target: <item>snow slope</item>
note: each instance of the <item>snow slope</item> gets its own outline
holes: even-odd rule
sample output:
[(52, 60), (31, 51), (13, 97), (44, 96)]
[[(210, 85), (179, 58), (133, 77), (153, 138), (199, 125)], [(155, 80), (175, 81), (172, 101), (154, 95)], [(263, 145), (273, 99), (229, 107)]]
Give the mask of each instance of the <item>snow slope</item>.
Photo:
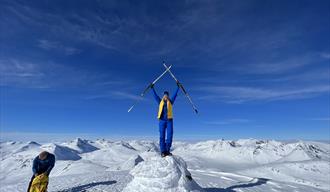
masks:
[(49, 192), (106, 191), (187, 191), (226, 192), (240, 191), (244, 192), (251, 191), (263, 192), (268, 191), (301, 192), (330, 191), (330, 144), (318, 142), (302, 141), (289, 143), (270, 140), (261, 140), (249, 139), (230, 141), (232, 140), (212, 140), (194, 143), (178, 142), (173, 143), (173, 157), (160, 158), (158, 152), (159, 151), (157, 142), (140, 140), (126, 141), (120, 141), (98, 140), (92, 141), (79, 139), (63, 143), (49, 143), (41, 145), (35, 142), (0, 142), (0, 192), (18, 192), (25, 191), (31, 174), (32, 161), (43, 149), (55, 154), (57, 162), (50, 176)]

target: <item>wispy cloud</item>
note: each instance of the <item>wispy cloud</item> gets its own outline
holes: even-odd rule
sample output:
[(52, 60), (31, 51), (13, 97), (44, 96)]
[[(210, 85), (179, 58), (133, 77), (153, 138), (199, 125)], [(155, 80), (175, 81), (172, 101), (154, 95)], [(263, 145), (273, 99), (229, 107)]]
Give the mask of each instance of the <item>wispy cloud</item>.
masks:
[(206, 92), (206, 96), (201, 96), (200, 99), (221, 101), (229, 103), (242, 103), (250, 101), (268, 101), (285, 100), (300, 99), (313, 97), (317, 96), (321, 94), (328, 94), (330, 90), (330, 85), (323, 85), (319, 86), (307, 87), (302, 88), (270, 89), (265, 88), (245, 87), (233, 87), (211, 86), (200, 89)]
[(302, 55), (291, 55), (283, 58), (279, 58), (271, 59), (271, 61), (262, 59), (258, 59), (262, 62), (258, 61), (253, 63), (248, 63), (243, 65), (237, 66), (233, 66), (232, 69), (239, 72), (247, 74), (283, 74), (294, 71), (299, 69), (303, 69), (305, 67), (313, 65), (313, 66), (317, 65), (321, 66), (328, 61), (325, 60), (328, 60), (326, 55), (321, 55), (317, 53), (313, 52), (311, 53), (305, 53)]
[(44, 83), (42, 83), (42, 81), (45, 77), (46, 75), (42, 67), (34, 63), (30, 62), (21, 62), (20, 60), (14, 59), (1, 59), (0, 62), (0, 75), (1, 73), (0, 84), (2, 86), (7, 86), (11, 85), (28, 87), (41, 88), (46, 88), (49, 86)]
[[(53, 7), (44, 10), (32, 3), (26, 3), (11, 1), (2, 6), (7, 14), (15, 16), (5, 20), (10, 21), (17, 19), (21, 22), (32, 27), (46, 28), (50, 35), (62, 36), (74, 41), (83, 41), (109, 49), (130, 54), (154, 57), (170, 57), (175, 59), (187, 56), (195, 58), (211, 58), (217, 61), (233, 54), (238, 56), (259, 58), (263, 55), (272, 54), (274, 50), (285, 50), (292, 41), (300, 37), (306, 27), (302, 17), (296, 17), (271, 23), (266, 19), (261, 18), (256, 14), (251, 13), (248, 18), (240, 15), (255, 7), (255, 3), (242, 2), (238, 4), (233, 4), (228, 1), (180, 1), (162, 5), (171, 7), (170, 12), (165, 9), (156, 10), (153, 3), (141, 2), (135, 6), (126, 3), (103, 1), (94, 2), (89, 9), (69, 9), (61, 8), (62, 5), (56, 2), (48, 2), (46, 6)], [(280, 71), (276, 63), (270, 63), (270, 71)]]
[[(95, 2), (91, 8), (84, 11), (70, 11), (66, 12), (65, 9), (59, 14), (52, 9), (43, 10), (33, 4), (12, 1), (4, 5), (6, 12), (15, 16), (7, 20), (15, 20), (17, 17), (19, 21), (32, 27), (45, 28), (52, 34), (56, 35), (60, 35), (69, 39), (87, 42), (109, 49), (136, 55), (147, 55), (151, 57), (168, 56), (179, 57), (184, 54), (185, 50), (189, 52), (205, 52), (205, 46), (216, 49), (216, 45), (222, 44), (220, 38), (215, 38), (219, 33), (232, 34), (228, 32), (217, 33), (212, 26), (220, 24), (224, 25), (223, 19), (230, 14), (229, 8), (237, 10), (248, 5), (247, 3), (242, 3), (234, 7), (225, 7), (224, 3), (210, 2), (206, 3), (196, 2), (176, 2), (175, 5), (170, 4), (173, 9), (170, 13), (160, 10), (160, 12), (149, 12), (152, 4), (142, 2), (137, 6), (132, 6), (128, 4), (114, 3), (103, 1)], [(59, 46), (57, 43), (42, 40), (41, 47), (52, 49)], [(204, 36), (201, 30), (205, 29), (213, 34), (209, 36)], [(60, 6), (60, 4), (53, 2), (47, 6)], [(118, 10), (128, 10), (122, 14), (117, 14)], [(223, 11), (217, 11), (219, 7)], [(214, 30), (207, 30), (210, 28)]]
[(139, 100), (144, 100), (140, 96), (128, 93), (129, 92), (114, 90), (116, 91), (111, 91), (107, 93), (91, 95), (84, 98), (88, 100), (101, 99), (122, 99)]
[(330, 59), (330, 52), (323, 52), (322, 54), (321, 52), (321, 57), (325, 58), (326, 59)]
[(140, 97), (140, 96), (132, 94), (125, 92), (119, 91), (115, 91), (111, 93), (113, 94), (112, 95), (116, 97), (116, 98), (127, 99), (125, 98), (135, 100), (140, 99), (144, 99)]
[[(151, 5), (143, 3), (136, 7), (125, 4), (100, 1), (85, 11), (73, 10), (60, 12), (56, 9), (43, 10), (31, 3), (26, 3), (11, 1), (5, 4), (3, 8), (10, 17), (3, 20), (7, 22), (15, 20), (32, 28), (45, 29), (52, 35), (75, 42), (85, 42), (111, 50), (132, 54), (159, 58), (163, 56), (175, 58), (187, 57), (192, 58), (202, 58), (203, 62), (207, 60), (207, 68), (199, 62), (191, 62), (185, 66), (189, 67), (197, 65), (203, 70), (229, 70), (246, 74), (269, 75), (275, 75), (295, 72), (296, 70), (311, 66), (330, 57), (327, 51), (323, 53), (306, 52), (291, 54), (290, 50), (298, 45), (291, 40), (301, 38), (306, 24), (300, 17), (293, 18), (279, 22), (270, 23), (262, 18), (255, 23), (255, 15), (241, 19), (241, 15), (236, 13), (244, 12), (256, 5), (246, 2), (234, 5), (229, 3), (220, 1), (202, 2), (195, 1), (177, 2), (170, 13), (161, 11), (154, 15), (149, 10)], [(288, 89), (274, 89), (238, 86), (239, 87), (223, 86), (226, 93), (235, 92), (247, 94), (233, 100), (269, 100), (301, 95), (314, 95), (322, 91), (315, 91), (321, 87), (317, 85), (312, 89), (301, 88), (294, 93)], [(47, 50), (61, 50), (69, 56), (80, 52), (75, 47), (59, 41), (42, 38), (38, 40), (38, 47)], [(215, 92), (215, 95), (206, 96), (203, 98), (220, 98)], [(125, 9), (129, 11), (119, 15), (117, 10)], [(285, 76), (277, 79), (284, 81), (291, 77)], [(245, 63), (234, 63), (238, 60)], [(54, 3), (54, 7), (62, 5)], [(259, 92), (263, 96), (256, 96)], [(134, 9), (133, 13), (128, 10)]]
[(206, 121), (205, 124), (212, 125), (226, 125), (237, 124), (241, 124), (253, 122), (252, 120), (248, 119), (236, 118), (232, 118), (234, 119), (228, 119), (213, 121)]
[(38, 44), (37, 46), (43, 49), (48, 50), (50, 51), (55, 50), (62, 52), (66, 55), (71, 55), (78, 54), (82, 51), (81, 50), (73, 47), (63, 45), (63, 44), (59, 42), (51, 41), (43, 39), (39, 39), (41, 40), (38, 40)]
[(110, 82), (110, 80), (117, 82), (119, 80), (113, 80), (114, 76), (111, 80), (108, 73), (106, 74), (90, 71), (85, 70), (81, 68), (77, 68), (67, 65), (50, 61), (33, 60), (28, 58), (17, 58), (7, 58), (9, 59), (0, 58), (0, 86), (4, 86), (26, 88), (55, 88), (78, 87), (82, 87), (82, 86), (86, 89), (87, 84), (89, 89), (98, 88), (104, 88), (104, 85), (100, 85), (99, 81), (100, 82)]
[(38, 43), (38, 47), (48, 50), (54, 49), (58, 47), (59, 45), (59, 43), (57, 42), (53, 42), (46, 40), (39, 40)]
[(97, 85), (102, 87), (113, 86), (127, 86), (125, 85), (133, 83), (131, 81), (127, 79), (123, 80), (116, 79), (116, 80), (107, 81), (101, 82), (100, 81)]
[(330, 117), (323, 117), (319, 118), (313, 118), (310, 120), (317, 121), (330, 121)]

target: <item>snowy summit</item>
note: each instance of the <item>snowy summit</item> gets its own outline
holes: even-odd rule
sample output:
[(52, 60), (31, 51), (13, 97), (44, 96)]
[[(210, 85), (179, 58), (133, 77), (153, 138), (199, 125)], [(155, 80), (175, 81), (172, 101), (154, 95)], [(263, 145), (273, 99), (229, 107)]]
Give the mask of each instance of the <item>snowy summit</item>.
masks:
[(189, 171), (187, 170), (187, 166), (185, 162), (182, 158), (174, 156), (170, 156), (163, 158), (158, 156), (154, 156), (141, 163), (134, 168), (130, 173), (133, 177), (133, 179), (127, 186), (123, 191), (126, 192), (153, 192), (157, 191), (168, 192), (177, 192), (202, 191), (202, 188), (193, 180), (191, 175)]

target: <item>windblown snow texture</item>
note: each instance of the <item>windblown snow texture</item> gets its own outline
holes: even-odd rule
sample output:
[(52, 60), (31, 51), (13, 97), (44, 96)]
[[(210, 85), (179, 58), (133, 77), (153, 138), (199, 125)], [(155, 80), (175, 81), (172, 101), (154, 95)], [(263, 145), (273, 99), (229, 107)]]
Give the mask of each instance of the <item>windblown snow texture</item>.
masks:
[(133, 177), (133, 179), (127, 186), (123, 191), (126, 192), (153, 192), (157, 191), (162, 192), (184, 192), (203, 191), (201, 187), (193, 180), (191, 175), (187, 168), (185, 161), (181, 158), (177, 156), (168, 156), (164, 158), (158, 156), (154, 156), (141, 163), (134, 168), (130, 173)]

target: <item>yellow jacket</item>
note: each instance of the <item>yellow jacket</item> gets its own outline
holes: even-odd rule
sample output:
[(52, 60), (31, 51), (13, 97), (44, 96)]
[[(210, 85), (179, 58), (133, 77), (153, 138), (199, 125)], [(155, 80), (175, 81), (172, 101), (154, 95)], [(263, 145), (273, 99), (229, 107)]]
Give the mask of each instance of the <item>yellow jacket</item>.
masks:
[[(170, 101), (168, 99), (167, 101), (167, 118), (169, 119), (173, 119), (173, 114), (172, 105)], [(162, 113), (163, 107), (165, 103), (163, 99), (162, 99), (160, 103), (159, 102), (159, 107), (158, 114), (157, 118), (160, 119)]]

